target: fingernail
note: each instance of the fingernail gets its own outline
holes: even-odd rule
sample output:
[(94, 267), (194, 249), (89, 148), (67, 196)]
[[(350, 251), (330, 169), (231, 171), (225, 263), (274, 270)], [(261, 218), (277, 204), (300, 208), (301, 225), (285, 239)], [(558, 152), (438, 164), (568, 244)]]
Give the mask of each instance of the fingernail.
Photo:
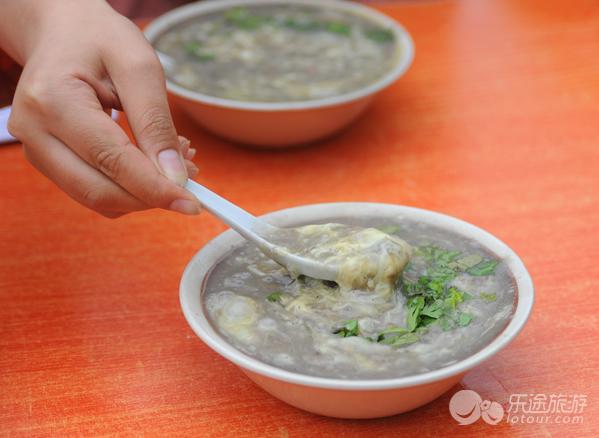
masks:
[(194, 148), (189, 148), (187, 154), (186, 158), (189, 160), (190, 160), (194, 157), (196, 153), (196, 149)]
[(200, 206), (198, 202), (188, 200), (184, 199), (177, 199), (170, 204), (169, 209), (174, 211), (188, 215), (196, 215), (200, 213)]
[(188, 169), (188, 173), (190, 173), (189, 177), (193, 177), (197, 175), (199, 172), (199, 168), (195, 166), (190, 166)]
[(173, 149), (165, 149), (158, 154), (158, 161), (159, 165), (166, 177), (177, 184), (182, 186), (186, 183), (187, 177), (187, 173), (182, 160), (178, 152)]
[(190, 140), (183, 136), (178, 136), (179, 141), (181, 146), (189, 146), (191, 144)]

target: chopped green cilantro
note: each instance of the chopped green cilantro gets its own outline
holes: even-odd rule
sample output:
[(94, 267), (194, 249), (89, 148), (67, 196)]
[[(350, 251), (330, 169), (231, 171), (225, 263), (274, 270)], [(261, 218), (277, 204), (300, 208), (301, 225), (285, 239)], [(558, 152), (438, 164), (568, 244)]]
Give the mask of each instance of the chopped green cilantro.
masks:
[(379, 343), (386, 345), (397, 346), (409, 344), (419, 341), (419, 335), (405, 328), (401, 327), (391, 327), (380, 332), (376, 340)]
[(447, 292), (447, 294), (444, 300), (444, 305), (445, 309), (452, 311), (456, 309), (458, 304), (464, 301), (463, 293), (454, 287), (450, 287)]
[(495, 260), (485, 259), (481, 256), (476, 254), (460, 257), (460, 251), (451, 251), (440, 248), (433, 245), (426, 245), (417, 248), (417, 254), (424, 258), (428, 265), (427, 273), (430, 278), (444, 282), (448, 282), (452, 280), (456, 277), (458, 272), (465, 272), (474, 276), (484, 276), (493, 274), (499, 261)]
[(342, 337), (346, 337), (359, 336), (360, 333), (359, 328), (359, 324), (357, 320), (348, 320), (344, 325), (344, 326), (334, 331), (333, 333), (338, 335)]
[(210, 61), (215, 59), (215, 55), (209, 52), (202, 50), (202, 44), (198, 41), (189, 41), (185, 43), (184, 48), (187, 54), (191, 56), (196, 60), (203, 62), (206, 61)]
[(435, 299), (439, 298), (442, 294), (444, 289), (444, 283), (438, 280), (433, 280), (429, 277), (425, 276), (420, 276), (417, 282), (413, 283), (408, 282), (404, 281), (403, 284), (404, 290), (408, 296), (420, 295), (424, 295), (426, 297), (431, 297)]
[(473, 299), (473, 296), (470, 294), (466, 292), (462, 292), (462, 297), (464, 302), (465, 301)]
[(457, 259), (447, 265), (451, 268), (460, 271), (464, 271), (475, 266), (483, 261), (483, 257), (477, 254), (473, 254)]
[(379, 337), (387, 335), (400, 335), (405, 334), (410, 332), (411, 331), (406, 328), (400, 327), (390, 327), (380, 332)]
[(417, 328), (420, 314), (423, 309), (425, 305), (425, 300), (423, 296), (416, 296), (409, 299), (407, 303), (408, 310), (407, 323), (408, 330), (411, 332)]
[(201, 47), (201, 43), (197, 41), (189, 41), (184, 44), (184, 48), (187, 54), (194, 55)]
[(417, 331), (419, 330), (423, 330), (424, 329), (430, 325), (435, 323), (438, 321), (438, 317), (432, 317), (428, 315), (425, 315), (421, 313), (419, 325), (417, 329)]
[(243, 7), (235, 7), (226, 11), (224, 15), (226, 20), (230, 23), (242, 29), (249, 30), (254, 30), (258, 28), (266, 22), (266, 18), (259, 15), (252, 14), (249, 10)]
[(215, 59), (216, 57), (213, 53), (205, 52), (200, 52), (195, 55), (195, 58), (199, 61), (205, 62), (206, 61), (211, 61)]
[(280, 302), (280, 301), (282, 294), (281, 292), (275, 292), (270, 294), (265, 298), (270, 302)]
[(438, 320), (439, 324), (443, 331), (448, 331), (454, 328), (455, 327), (455, 323), (452, 318), (448, 317), (449, 316), (444, 316)]
[(349, 36), (351, 33), (351, 29), (349, 25), (342, 22), (333, 21), (326, 23), (325, 29), (329, 32), (345, 36)]
[(459, 326), (464, 327), (469, 325), (473, 318), (472, 315), (471, 315), (467, 313), (460, 313), (458, 317), (457, 322)]
[[(248, 30), (255, 30), (266, 24), (271, 24), (284, 27), (302, 32), (325, 31), (343, 36), (347, 36), (351, 35), (351, 28), (349, 24), (338, 21), (328, 21), (322, 22), (309, 19), (298, 19), (290, 17), (281, 21), (274, 18), (256, 14), (244, 7), (235, 7), (225, 11), (224, 16), (227, 22), (241, 29)], [(373, 35), (368, 38), (381, 38), (381, 35)]]
[(433, 245), (426, 245), (418, 248), (417, 253), (423, 257), (426, 261), (434, 265), (445, 265), (451, 262), (460, 255), (460, 251), (450, 251), (437, 247)]
[(487, 302), (492, 302), (496, 301), (497, 298), (495, 293), (489, 293), (481, 292), (479, 295), (481, 299)]
[[(463, 256), (459, 251), (448, 250), (432, 245), (426, 245), (416, 248), (416, 255), (420, 256), (426, 263), (426, 272), (415, 281), (402, 278), (401, 284), (404, 294), (408, 297), (407, 308), (407, 326), (410, 332), (424, 329), (429, 325), (436, 323), (445, 331), (450, 330), (457, 326), (467, 326), (472, 321), (472, 316), (466, 313), (458, 312), (459, 304), (474, 297), (450, 284), (457, 276), (461, 272), (476, 276), (492, 275), (499, 262), (487, 259), (477, 254)], [(494, 294), (481, 293), (480, 298), (489, 302), (497, 299)]]
[(460, 251), (448, 251), (432, 245), (428, 245), (417, 248), (417, 254), (422, 256), (428, 265), (427, 273), (429, 278), (444, 283), (450, 282), (457, 276), (457, 272), (451, 267), (451, 263), (460, 255)]
[(378, 43), (386, 43), (394, 41), (395, 36), (392, 30), (381, 28), (374, 28), (366, 31), (364, 33), (366, 37)]
[(430, 304), (425, 305), (421, 312), (421, 316), (427, 316), (434, 319), (437, 319), (443, 315), (444, 311), (444, 301), (439, 299), (434, 301)]
[(322, 24), (318, 22), (314, 21), (310, 21), (298, 20), (292, 18), (288, 18), (282, 22), (283, 26), (297, 31), (304, 32), (309, 32), (318, 30), (322, 28)]
[(418, 334), (412, 332), (403, 333), (391, 336), (384, 335), (378, 342), (382, 344), (393, 346), (398, 346), (410, 344), (417, 342), (420, 338)]
[(485, 276), (489, 275), (494, 274), (495, 269), (499, 262), (495, 260), (491, 260), (487, 259), (482, 261), (476, 265), (471, 267), (465, 271), (472, 276)]
[(384, 233), (392, 235), (394, 234), (398, 234), (400, 230), (400, 227), (396, 225), (388, 225), (384, 226), (378, 227), (378, 230), (383, 232)]
[[(384, 330), (372, 336), (362, 336), (367, 341), (393, 346), (407, 345), (418, 341), (421, 335), (426, 332), (431, 324), (438, 324), (443, 331), (451, 330), (457, 327), (467, 327), (472, 321), (474, 316), (460, 310), (460, 304), (467, 300), (473, 299), (472, 295), (459, 289), (451, 284), (458, 274), (462, 272), (477, 276), (492, 275), (499, 261), (485, 259), (478, 254), (464, 256), (458, 251), (447, 250), (431, 245), (417, 247), (416, 254), (426, 261), (425, 274), (420, 276), (415, 280), (409, 280), (403, 277), (401, 281), (402, 290), (408, 299), (406, 305), (407, 310), (406, 327), (392, 327)], [(349, 320), (340, 328), (333, 332), (343, 337), (361, 336), (360, 331), (357, 320)], [(489, 302), (497, 300), (495, 295), (482, 292), (478, 297)], [(392, 233), (397, 230), (380, 227), (381, 231)]]

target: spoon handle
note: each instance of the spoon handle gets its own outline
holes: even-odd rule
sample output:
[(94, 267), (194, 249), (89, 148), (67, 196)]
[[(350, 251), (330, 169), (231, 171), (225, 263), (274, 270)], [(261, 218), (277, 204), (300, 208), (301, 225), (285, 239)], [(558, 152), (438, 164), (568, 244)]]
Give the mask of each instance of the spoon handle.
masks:
[(248, 239), (254, 241), (257, 233), (261, 237), (266, 233), (276, 228), (259, 219), (232, 203), (203, 186), (188, 178), (185, 188), (195, 195), (196, 197), (205, 208), (224, 222)]

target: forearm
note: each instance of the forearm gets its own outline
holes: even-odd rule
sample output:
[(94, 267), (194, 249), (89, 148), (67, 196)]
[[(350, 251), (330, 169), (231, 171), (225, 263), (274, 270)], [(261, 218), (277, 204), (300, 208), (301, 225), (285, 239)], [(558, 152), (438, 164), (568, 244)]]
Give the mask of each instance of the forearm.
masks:
[(24, 65), (37, 34), (35, 30), (39, 28), (40, 24), (40, 10), (44, 7), (49, 7), (51, 2), (42, 0), (0, 0), (0, 47), (19, 64)]
[(19, 64), (24, 65), (40, 39), (47, 32), (43, 32), (45, 27), (60, 25), (60, 20), (71, 19), (79, 19), (80, 15), (86, 14), (86, 10), (93, 6), (109, 7), (104, 0), (0, 0), (0, 47)]

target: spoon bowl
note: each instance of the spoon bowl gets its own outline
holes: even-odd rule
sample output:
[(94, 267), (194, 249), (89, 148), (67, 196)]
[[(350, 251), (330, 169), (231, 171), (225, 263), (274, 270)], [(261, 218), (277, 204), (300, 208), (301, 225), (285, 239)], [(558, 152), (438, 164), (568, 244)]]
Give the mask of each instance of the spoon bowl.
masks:
[[(193, 180), (188, 180), (185, 187), (189, 191), (196, 197), (205, 208), (240, 234), (247, 240), (253, 243), (267, 256), (286, 268), (289, 272), (295, 275), (303, 275), (323, 280), (336, 281), (339, 274), (338, 266), (323, 263), (308, 257), (304, 257), (289, 251), (288, 247), (301, 247), (302, 243), (298, 239), (298, 234), (291, 229), (280, 228), (272, 225), (252, 215), (238, 206), (225, 199)], [(285, 247), (276, 242), (286, 242)]]

